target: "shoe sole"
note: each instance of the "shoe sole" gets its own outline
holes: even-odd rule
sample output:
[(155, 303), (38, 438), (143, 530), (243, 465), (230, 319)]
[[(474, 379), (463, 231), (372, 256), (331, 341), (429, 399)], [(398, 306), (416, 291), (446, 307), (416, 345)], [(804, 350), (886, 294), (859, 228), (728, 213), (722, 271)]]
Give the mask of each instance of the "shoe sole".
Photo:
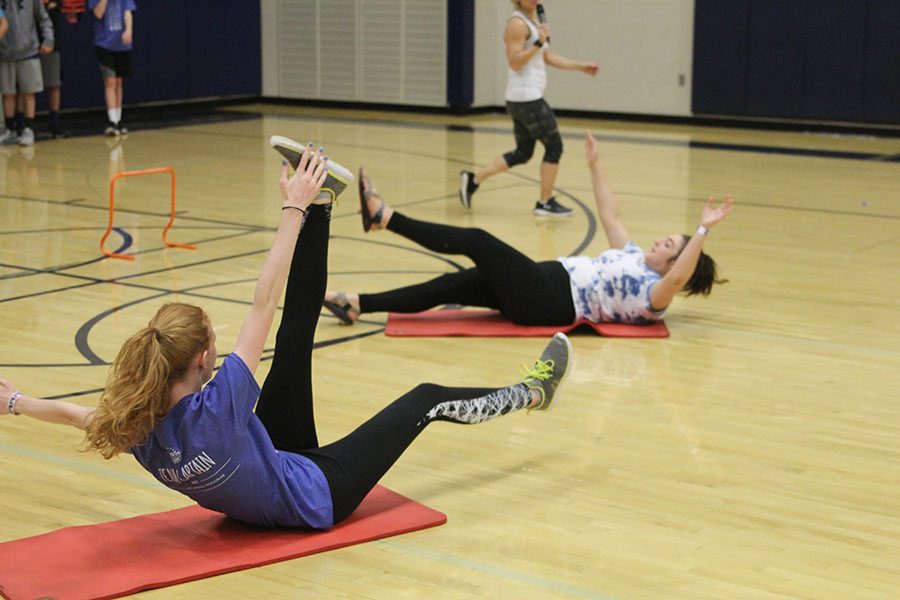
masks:
[(460, 182), (459, 195), (460, 201), (464, 208), (471, 209), (471, 197), (467, 197), (466, 192), (468, 185), (467, 177), (465, 172), (460, 172)]
[(366, 196), (365, 184), (366, 178), (364, 172), (364, 167), (361, 166), (358, 175), (358, 195), (360, 208), (361, 222), (364, 233), (368, 233), (372, 228), (373, 220), (368, 210), (368, 204)]
[(567, 350), (567, 359), (565, 368), (554, 391), (553, 397), (547, 407), (541, 410), (550, 411), (557, 404), (561, 388), (569, 373), (572, 361), (573, 349), (570, 339), (565, 334), (561, 333), (554, 334), (554, 338), (560, 338), (565, 342)]
[[(348, 169), (329, 158), (326, 168), (328, 175), (321, 191), (316, 200), (327, 199), (334, 200), (350, 185), (354, 182), (354, 176)], [(281, 136), (271, 136), (270, 144), (290, 165), (292, 169), (296, 170), (298, 166), (306, 147), (288, 138)]]
[(336, 318), (342, 326), (351, 326), (355, 323), (349, 316), (349, 310), (346, 310), (335, 302), (323, 300), (323, 306)]
[(571, 217), (574, 212), (559, 213), (542, 210), (533, 210), (533, 215), (539, 217), (565, 218)]

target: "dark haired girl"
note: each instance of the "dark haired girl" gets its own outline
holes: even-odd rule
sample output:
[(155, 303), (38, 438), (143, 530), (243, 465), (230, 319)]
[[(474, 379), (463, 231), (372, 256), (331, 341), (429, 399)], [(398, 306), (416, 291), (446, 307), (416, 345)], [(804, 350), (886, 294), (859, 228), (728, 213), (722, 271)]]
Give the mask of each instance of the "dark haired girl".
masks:
[(564, 257), (554, 261), (536, 262), (481, 229), (455, 227), (414, 220), (388, 207), (361, 172), (360, 179), (364, 187), (361, 199), (364, 229), (388, 229), (413, 241), (434, 252), (466, 255), (476, 264), (474, 268), (441, 276), (423, 283), (375, 294), (326, 293), (325, 306), (345, 324), (353, 324), (362, 313), (389, 311), (411, 314), (445, 304), (459, 304), (497, 309), (508, 319), (521, 325), (567, 325), (579, 320), (644, 324), (661, 319), (676, 293), (708, 295), (714, 283), (724, 283), (717, 275), (715, 261), (701, 250), (708, 230), (730, 215), (733, 200), (728, 195), (720, 205), (711, 196), (705, 205), (695, 236), (673, 234), (655, 241), (646, 252), (632, 241), (620, 217), (618, 203), (600, 166), (596, 140), (586, 131), (585, 150), (599, 216), (611, 248), (596, 257), (580, 256)]

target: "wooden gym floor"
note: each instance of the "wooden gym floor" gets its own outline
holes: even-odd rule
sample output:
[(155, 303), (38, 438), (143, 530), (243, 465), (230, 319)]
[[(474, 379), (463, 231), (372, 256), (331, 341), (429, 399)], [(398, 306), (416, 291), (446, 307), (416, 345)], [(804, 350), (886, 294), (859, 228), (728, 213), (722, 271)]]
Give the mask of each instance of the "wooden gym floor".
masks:
[[(251, 105), (231, 107), (190, 125), (139, 128), (118, 144), (96, 135), (0, 149), (0, 375), (30, 394), (94, 404), (120, 341), (148, 320), (162, 301), (176, 299), (204, 305), (218, 328), (220, 353), (231, 349), (279, 213), (279, 157), (266, 144), (273, 133), (324, 143), (330, 156), (354, 170), (363, 163), (388, 202), (411, 216), (490, 230), (538, 260), (604, 250), (583, 158), (581, 132), (593, 130), (630, 232), (641, 246), (671, 232), (693, 232), (706, 195), (734, 194), (734, 214), (712, 232), (705, 247), (730, 281), (706, 299), (676, 299), (666, 318), (672, 336), (665, 340), (624, 340), (575, 335), (575, 366), (554, 412), (515, 415), (472, 428), (436, 423), (417, 441), (382, 483), (449, 515), (444, 527), (140, 594), (140, 598), (551, 598), (634, 599), (895, 598), (900, 587), (900, 414), (896, 396), (900, 356), (900, 140), (561, 119), (566, 149), (557, 183), (559, 201), (577, 209), (571, 220), (543, 223), (532, 218), (539, 158), (483, 185), (470, 212), (460, 207), (456, 192), (458, 170), (484, 164), (512, 146), (511, 125), (503, 115), (460, 118)], [(502, 385), (518, 380), (518, 366), (536, 359), (544, 339), (387, 339), (382, 332), (385, 315), (375, 313), (349, 329), (323, 314), (315, 357), (315, 386), (320, 440), (334, 440), (415, 384)], [(160, 486), (128, 456), (110, 461), (77, 451), (80, 433), (22, 418), (0, 418), (0, 542), (50, 531), (185, 506), (190, 501)], [(354, 195), (347, 193), (334, 211), (330, 264), (332, 290), (373, 291), (422, 280), (454, 266), (388, 232), (362, 234)], [(178, 216), (169, 238), (198, 244), (197, 251), (162, 248), (159, 235), (167, 220), (168, 182), (162, 175), (125, 180), (117, 188), (116, 228), (107, 245), (138, 254), (134, 262), (101, 258), (97, 244), (106, 226), (109, 179), (114, 172), (162, 166), (176, 169)]]

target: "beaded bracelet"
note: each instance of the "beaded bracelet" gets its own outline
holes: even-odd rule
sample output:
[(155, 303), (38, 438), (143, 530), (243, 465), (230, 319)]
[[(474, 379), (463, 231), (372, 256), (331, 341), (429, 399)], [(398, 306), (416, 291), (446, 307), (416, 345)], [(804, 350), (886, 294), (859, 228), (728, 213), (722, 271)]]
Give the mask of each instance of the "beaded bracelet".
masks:
[(19, 398), (22, 394), (16, 390), (10, 397), (8, 404), (8, 412), (19, 417), (20, 413), (16, 412), (15, 409), (16, 404)]

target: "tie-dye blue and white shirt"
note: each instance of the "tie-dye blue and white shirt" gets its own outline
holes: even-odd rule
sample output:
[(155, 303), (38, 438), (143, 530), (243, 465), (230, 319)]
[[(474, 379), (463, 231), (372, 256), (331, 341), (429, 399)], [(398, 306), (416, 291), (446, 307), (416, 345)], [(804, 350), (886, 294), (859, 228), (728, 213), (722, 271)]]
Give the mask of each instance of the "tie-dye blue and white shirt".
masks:
[(666, 309), (657, 311), (651, 308), (650, 289), (662, 277), (645, 263), (643, 250), (630, 240), (622, 249), (609, 249), (595, 258), (587, 256), (562, 257), (557, 259), (563, 264), (569, 275), (576, 316), (576, 320), (584, 319), (594, 322), (615, 322), (645, 324), (662, 319)]

